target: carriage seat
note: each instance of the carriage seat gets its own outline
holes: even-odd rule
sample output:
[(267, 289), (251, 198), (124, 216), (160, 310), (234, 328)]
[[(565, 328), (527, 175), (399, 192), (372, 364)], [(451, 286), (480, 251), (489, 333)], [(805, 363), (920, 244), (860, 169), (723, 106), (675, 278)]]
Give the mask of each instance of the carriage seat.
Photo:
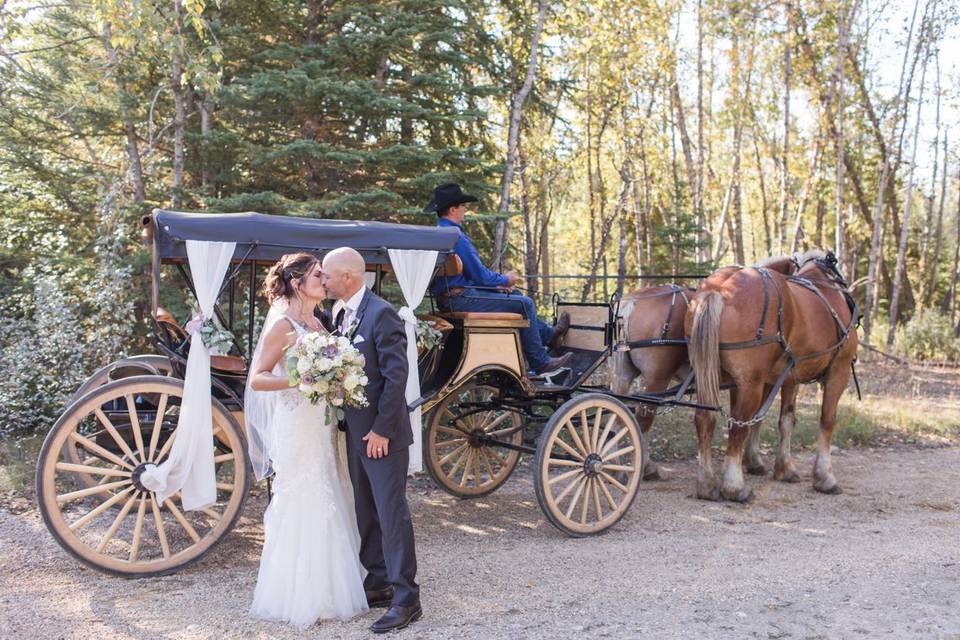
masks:
[[(522, 314), (506, 312), (438, 312), (437, 316), (447, 320), (461, 322), (466, 327), (488, 327), (495, 326), (499, 327), (526, 328), (529, 324)], [(463, 273), (463, 264), (461, 258), (454, 253), (450, 253), (436, 271), (433, 277), (455, 276)]]
[(439, 317), (452, 321), (461, 323), (465, 327), (494, 327), (517, 328), (525, 328), (529, 326), (528, 320), (521, 314), (506, 312), (447, 312), (445, 313), (438, 313)]
[[(172, 314), (164, 308), (158, 307), (155, 315), (155, 319), (160, 328), (166, 332), (168, 336), (181, 344), (189, 339), (187, 332), (176, 320)], [(244, 374), (247, 370), (247, 364), (243, 358), (230, 355), (216, 355), (210, 354), (210, 361), (211, 368), (221, 372), (233, 374)]]
[(526, 320), (522, 314), (507, 312), (449, 312), (438, 314), (442, 317), (457, 320), (484, 319), (491, 320)]

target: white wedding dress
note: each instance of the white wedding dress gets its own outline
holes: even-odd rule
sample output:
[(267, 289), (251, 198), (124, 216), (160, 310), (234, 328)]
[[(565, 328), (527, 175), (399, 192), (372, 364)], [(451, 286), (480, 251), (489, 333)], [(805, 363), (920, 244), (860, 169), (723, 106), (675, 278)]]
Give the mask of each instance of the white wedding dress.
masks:
[[(323, 403), (313, 405), (295, 389), (273, 392), (279, 394), (272, 418), (270, 451), (274, 471), (273, 496), (265, 514), (265, 539), (254, 597), (250, 611), (255, 617), (286, 622), (302, 629), (321, 619), (348, 619), (368, 609), (363, 582), (366, 573), (359, 560), (360, 541), (354, 508), (352, 487), (348, 473), (343, 438), (335, 425), (326, 423)], [(290, 319), (299, 335), (307, 330)], [(285, 376), (279, 363), (276, 374)]]

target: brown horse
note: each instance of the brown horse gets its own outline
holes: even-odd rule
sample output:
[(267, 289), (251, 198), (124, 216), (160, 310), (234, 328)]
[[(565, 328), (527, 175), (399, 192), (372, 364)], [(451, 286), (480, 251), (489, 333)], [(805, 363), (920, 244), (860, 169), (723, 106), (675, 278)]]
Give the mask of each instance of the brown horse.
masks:
[[(837, 493), (841, 490), (832, 472), (830, 449), (838, 402), (848, 382), (857, 347), (856, 323), (858, 315), (831, 252), (811, 251), (796, 259), (797, 275), (787, 276), (768, 268), (724, 269), (712, 274), (694, 294), (685, 319), (689, 354), (695, 372), (698, 403), (720, 406), (720, 382), (732, 384), (727, 451), (719, 487), (712, 466), (711, 443), (716, 421), (713, 412), (697, 410), (695, 420), (699, 442), (697, 493), (700, 498), (745, 501), (753, 495), (743, 479), (743, 458), (750, 460), (749, 448), (756, 448), (759, 420), (781, 385), (780, 445), (775, 462), (774, 478), (788, 482), (799, 480), (790, 457), (790, 439), (795, 420), (796, 396), (799, 384), (820, 381), (823, 388), (817, 454), (813, 471), (813, 487), (823, 493)], [(747, 452), (743, 449), (751, 426), (753, 430)]]
[[(619, 317), (622, 321), (622, 337), (629, 348), (629, 352), (615, 351), (610, 360), (610, 389), (616, 394), (626, 394), (635, 379), (642, 374), (645, 392), (652, 393), (665, 391), (673, 381), (680, 381), (688, 374), (689, 364), (686, 346), (671, 343), (686, 339), (683, 322), (693, 290), (675, 285), (661, 285), (640, 288), (624, 296), (619, 305)], [(766, 470), (759, 455), (759, 425), (752, 428), (745, 453), (746, 469), (753, 474), (764, 474)], [(791, 256), (778, 256), (766, 260), (758, 265), (789, 276), (796, 270), (796, 263)], [(638, 405), (635, 414), (642, 434), (646, 435), (650, 430), (657, 414), (655, 406)], [(661, 478), (658, 468), (644, 449), (643, 476), (645, 480)], [(738, 271), (740, 267), (730, 267), (721, 271)]]
[[(628, 351), (615, 351), (610, 359), (610, 389), (616, 394), (626, 394), (635, 378), (642, 374), (646, 393), (665, 391), (676, 376), (685, 376), (688, 368), (687, 348), (684, 344), (671, 344), (671, 342), (684, 340), (683, 320), (687, 311), (688, 297), (694, 291), (674, 285), (661, 285), (637, 289), (623, 297), (619, 306), (619, 317), (622, 321), (622, 336), (626, 345), (631, 345)], [(642, 434), (648, 434), (656, 415), (656, 408), (639, 404), (635, 413)], [(660, 478), (658, 467), (649, 458), (647, 448), (643, 448), (643, 478), (648, 480)]]

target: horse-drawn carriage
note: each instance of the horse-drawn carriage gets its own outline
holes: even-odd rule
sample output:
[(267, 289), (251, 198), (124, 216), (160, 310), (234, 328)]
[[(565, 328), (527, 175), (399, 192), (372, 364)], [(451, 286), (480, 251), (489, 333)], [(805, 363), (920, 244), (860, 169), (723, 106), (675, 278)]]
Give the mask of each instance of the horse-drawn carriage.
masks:
[[(401, 252), (416, 252), (433, 275), (450, 275), (461, 266), (452, 250), (459, 237), (458, 229), (247, 214), (189, 214), (158, 210), (143, 219), (144, 238), (152, 247), (152, 324), (157, 353), (122, 359), (97, 371), (82, 385), (44, 441), (37, 470), (37, 495), (44, 521), (56, 540), (71, 554), (96, 569), (126, 577), (169, 574), (205, 555), (236, 524), (248, 492), (251, 472), (245, 445), (243, 395), (248, 363), (259, 324), (257, 288), (262, 271), (284, 254), (302, 250), (321, 255), (341, 245), (356, 248), (368, 262), (368, 285), (378, 292), (391, 273), (409, 267)], [(631, 506), (641, 481), (646, 442), (631, 407), (673, 404), (713, 411), (719, 407), (682, 400), (691, 389), (690, 380), (664, 393), (631, 395), (591, 384), (591, 378), (611, 355), (625, 350), (619, 301), (598, 304), (565, 302), (554, 298), (554, 314), (569, 313), (572, 323), (560, 349), (573, 354), (570, 366), (560, 375), (544, 379), (528, 375), (517, 332), (528, 320), (515, 313), (431, 313), (443, 329), (443, 339), (418, 357), (419, 397), (408, 398), (411, 411), (423, 411), (422, 448), (424, 465), (441, 488), (462, 498), (485, 495), (500, 487), (517, 467), (522, 453), (534, 455), (533, 474), (537, 499), (549, 522), (572, 537), (600, 533), (617, 523)], [(210, 429), (199, 441), (212, 461), (216, 493), (212, 504), (191, 510), (182, 490), (160, 494), (148, 480), (157, 467), (167, 465), (178, 438), (185, 438), (180, 419), (190, 385), (183, 385), (197, 333), (187, 330), (160, 307), (161, 294), (170, 289), (171, 270), (179, 273), (186, 285), (232, 335), (229, 352), (209, 355)], [(229, 241), (219, 276), (198, 282), (205, 266), (189, 254), (190, 243)], [(415, 308), (424, 294), (399, 286), (407, 301)]]

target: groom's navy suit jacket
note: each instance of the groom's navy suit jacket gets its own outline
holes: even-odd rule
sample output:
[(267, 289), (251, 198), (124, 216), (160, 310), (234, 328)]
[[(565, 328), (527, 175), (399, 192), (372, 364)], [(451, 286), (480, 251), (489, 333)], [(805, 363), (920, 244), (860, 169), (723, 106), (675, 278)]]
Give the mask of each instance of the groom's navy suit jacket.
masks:
[(366, 408), (345, 408), (345, 417), (348, 436), (354, 446), (365, 448), (361, 438), (371, 431), (390, 439), (389, 453), (413, 444), (413, 435), (405, 395), (408, 370), (406, 333), (403, 322), (392, 305), (366, 288), (352, 323), (351, 341), (365, 358), (365, 373), (368, 379), (366, 394), (369, 404)]
[[(392, 585), (394, 589), (393, 604), (411, 606), (419, 600), (419, 588), (415, 580), (417, 568), (412, 520), (405, 495), (409, 450), (413, 437), (405, 396), (408, 371), (406, 334), (402, 320), (390, 304), (366, 288), (361, 302), (346, 334), (365, 358), (366, 396), (370, 406), (361, 409), (345, 408), (349, 469), (354, 492), (358, 529), (361, 537), (360, 560), (368, 572), (364, 585), (369, 591)], [(378, 459), (367, 457), (365, 442), (361, 439), (371, 431), (389, 439), (388, 455)]]

